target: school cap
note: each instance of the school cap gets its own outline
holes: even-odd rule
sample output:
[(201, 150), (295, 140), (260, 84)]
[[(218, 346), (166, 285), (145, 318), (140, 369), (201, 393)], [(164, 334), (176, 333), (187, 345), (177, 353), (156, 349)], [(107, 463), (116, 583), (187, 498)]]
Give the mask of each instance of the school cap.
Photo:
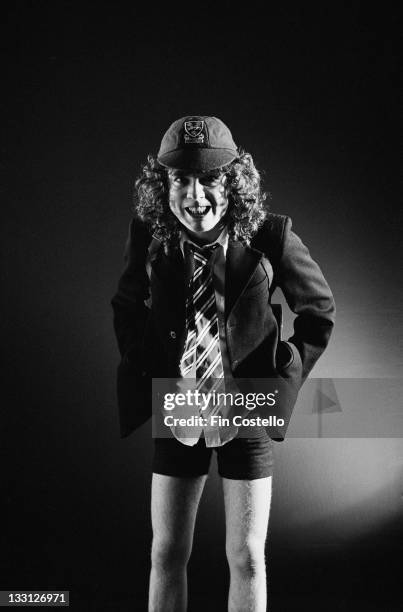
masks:
[(219, 118), (207, 116), (187, 116), (175, 121), (169, 128), (163, 136), (157, 159), (164, 166), (177, 169), (204, 172), (218, 168), (231, 162), (238, 156), (238, 152), (229, 129)]

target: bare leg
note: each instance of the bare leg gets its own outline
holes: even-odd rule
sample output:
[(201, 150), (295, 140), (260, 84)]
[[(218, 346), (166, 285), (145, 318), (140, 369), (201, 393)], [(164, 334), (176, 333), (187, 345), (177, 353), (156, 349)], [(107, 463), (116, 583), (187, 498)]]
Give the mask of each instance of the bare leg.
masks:
[(226, 550), (230, 571), (230, 585), (228, 607), (229, 612), (265, 612), (267, 603), (265, 560), (265, 547), (270, 509), (272, 477), (251, 480), (233, 480), (223, 478), (226, 522)]
[(194, 528), (198, 506), (207, 476), (189, 477), (185, 478), (167, 476), (153, 473), (152, 488), (151, 513), (153, 534), (152, 551), (152, 566), (150, 578), (149, 599), (149, 612), (185, 612), (187, 607), (187, 579), (186, 570), (192, 547)]

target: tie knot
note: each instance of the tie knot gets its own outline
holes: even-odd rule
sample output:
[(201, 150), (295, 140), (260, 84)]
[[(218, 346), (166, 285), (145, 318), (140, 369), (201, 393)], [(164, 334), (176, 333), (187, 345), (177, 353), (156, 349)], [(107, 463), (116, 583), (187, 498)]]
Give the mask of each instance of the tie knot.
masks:
[(220, 245), (217, 243), (203, 247), (200, 247), (192, 243), (186, 242), (186, 246), (193, 255), (197, 255), (208, 261), (211, 257), (215, 250), (219, 248)]

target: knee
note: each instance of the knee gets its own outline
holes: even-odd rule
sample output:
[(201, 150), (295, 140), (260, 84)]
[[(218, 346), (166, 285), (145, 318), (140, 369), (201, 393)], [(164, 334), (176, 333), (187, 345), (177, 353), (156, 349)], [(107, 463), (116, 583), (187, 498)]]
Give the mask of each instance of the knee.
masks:
[(247, 575), (252, 576), (257, 574), (264, 570), (265, 564), (265, 551), (264, 542), (251, 539), (244, 542), (232, 543), (227, 544), (226, 551), (228, 563), (231, 571), (235, 571)]
[(190, 546), (183, 542), (178, 542), (170, 540), (165, 540), (153, 538), (151, 554), (151, 561), (154, 568), (164, 569), (165, 571), (174, 570), (186, 566), (190, 557)]

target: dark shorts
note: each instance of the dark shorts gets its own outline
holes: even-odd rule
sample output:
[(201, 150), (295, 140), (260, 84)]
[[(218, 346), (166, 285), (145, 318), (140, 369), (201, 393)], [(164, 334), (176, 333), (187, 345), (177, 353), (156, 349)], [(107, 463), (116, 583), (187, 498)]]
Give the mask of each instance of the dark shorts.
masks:
[(153, 462), (153, 472), (159, 474), (180, 477), (191, 477), (208, 474), (213, 449), (217, 454), (218, 472), (221, 477), (240, 480), (252, 480), (271, 476), (273, 469), (273, 444), (263, 427), (258, 433), (254, 427), (254, 437), (237, 437), (220, 447), (214, 448), (206, 447), (204, 437), (200, 438), (197, 444), (193, 446), (186, 446), (174, 438), (156, 438)]

